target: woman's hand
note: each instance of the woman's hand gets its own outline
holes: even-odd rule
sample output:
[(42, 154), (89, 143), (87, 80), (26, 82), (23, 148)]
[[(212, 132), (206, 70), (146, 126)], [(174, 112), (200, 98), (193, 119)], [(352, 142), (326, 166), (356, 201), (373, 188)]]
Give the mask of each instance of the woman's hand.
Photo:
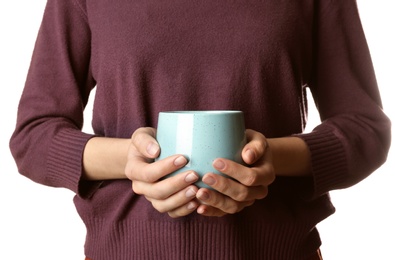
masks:
[(202, 181), (214, 189), (201, 188), (197, 193), (197, 198), (202, 203), (197, 210), (198, 213), (206, 216), (222, 216), (226, 214), (231, 214), (239, 212), (246, 207), (251, 205), (258, 199), (262, 199), (266, 197), (268, 193), (268, 186), (274, 181), (275, 177), (272, 156), (272, 152), (265, 137), (261, 133), (251, 130), (246, 130), (247, 143), (243, 149), (242, 154), (242, 158), (246, 165), (239, 164), (231, 160), (219, 158), (213, 162), (214, 168), (232, 178), (228, 178), (212, 173), (206, 173)]
[(198, 207), (198, 203), (195, 199), (198, 188), (192, 184), (197, 181), (199, 177), (195, 172), (189, 171), (164, 179), (163, 177), (178, 169), (183, 167), (187, 162), (186, 158), (181, 155), (174, 155), (159, 161), (153, 162), (160, 152), (160, 147), (155, 139), (156, 131), (154, 128), (140, 128), (133, 133), (129, 147), (127, 161), (125, 169), (125, 174), (132, 182), (132, 186), (135, 193), (145, 196), (146, 199), (151, 202), (154, 208), (163, 213), (167, 212), (172, 217), (179, 217), (187, 215), (191, 213)]

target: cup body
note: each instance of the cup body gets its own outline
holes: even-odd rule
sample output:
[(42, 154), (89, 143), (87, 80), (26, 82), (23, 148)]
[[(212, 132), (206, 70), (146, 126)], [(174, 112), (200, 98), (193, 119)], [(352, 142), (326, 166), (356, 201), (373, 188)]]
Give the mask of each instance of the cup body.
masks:
[[(156, 138), (161, 148), (161, 152), (157, 160), (160, 160), (175, 154), (183, 154), (188, 160), (188, 164), (170, 175), (172, 175), (190, 170), (197, 172), (200, 177), (209, 172), (220, 174), (212, 165), (213, 161), (217, 158), (226, 158), (242, 164), (241, 151), (246, 143), (244, 117), (243, 111), (223, 110), (210, 111), (178, 111), (160, 112), (158, 120), (157, 134)], [(208, 187), (200, 179), (196, 184), (198, 187)]]

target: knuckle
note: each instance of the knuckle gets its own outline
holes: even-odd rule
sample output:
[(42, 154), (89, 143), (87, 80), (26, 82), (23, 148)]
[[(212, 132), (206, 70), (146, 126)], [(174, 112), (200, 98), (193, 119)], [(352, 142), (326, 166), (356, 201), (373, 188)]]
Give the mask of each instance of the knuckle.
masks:
[(138, 143), (140, 138), (137, 137), (141, 134), (142, 130), (142, 128), (139, 128), (135, 131), (134, 131), (131, 137), (131, 142), (134, 144)]
[(228, 206), (225, 211), (226, 212), (230, 214), (234, 214), (240, 211), (239, 208), (236, 203), (232, 203), (229, 205)]
[(155, 185), (149, 186), (150, 190), (149, 194), (151, 198), (157, 201), (158, 201), (158, 206), (160, 201), (163, 201), (169, 197), (169, 195), (167, 191), (163, 188), (159, 187), (161, 185), (157, 185), (153, 184)]
[(266, 138), (262, 133), (255, 131), (249, 136), (251, 136), (251, 140), (249, 141), (253, 141), (257, 149), (262, 148), (262, 146), (257, 144), (262, 144), (266, 142)]
[(155, 209), (159, 212), (162, 213), (166, 213), (167, 211), (166, 207), (165, 207), (160, 203), (156, 202), (158, 201), (153, 201), (152, 204)]
[(237, 202), (231, 199), (223, 199), (225, 200), (221, 200), (218, 204), (219, 206), (218, 208), (225, 212), (229, 214), (233, 214), (238, 212), (239, 211), (238, 204)]
[(128, 179), (132, 180), (133, 178), (132, 171), (128, 165), (130, 164), (127, 164), (124, 170), (124, 173)]
[(151, 174), (144, 174), (142, 177), (144, 182), (151, 183), (155, 183), (153, 182), (157, 181), (155, 177)]
[(222, 193), (227, 194), (228, 194), (228, 193), (230, 189), (230, 185), (227, 185), (229, 184), (225, 181), (226, 182), (219, 181), (216, 188), (222, 192)]
[(276, 175), (274, 169), (272, 165), (268, 165), (266, 171), (266, 184), (268, 185), (274, 182), (276, 177)]
[(140, 195), (142, 194), (142, 190), (141, 192), (138, 182), (132, 182), (132, 189), (136, 194)]
[(156, 132), (155, 129), (148, 127), (142, 127), (140, 128), (139, 128), (132, 134), (131, 139), (131, 145), (137, 147), (144, 146), (145, 141), (146, 139), (141, 137), (145, 136), (143, 135), (156, 136)]
[(268, 194), (268, 188), (266, 186), (262, 186), (259, 193), (257, 197), (257, 199), (261, 199), (265, 198)]
[(134, 170), (136, 172), (136, 176), (138, 173), (139, 178), (141, 181), (152, 184), (158, 181), (157, 170), (157, 169), (150, 164), (147, 164)]
[(139, 177), (135, 167), (134, 168), (132, 164), (129, 160), (126, 165), (124, 170), (124, 174), (125, 174), (127, 178), (133, 181), (139, 179)]
[(240, 202), (245, 201), (248, 199), (249, 195), (249, 193), (247, 189), (241, 189), (236, 195), (234, 199), (235, 200)]
[(258, 178), (258, 174), (254, 171), (252, 171), (248, 174), (246, 174), (246, 177), (243, 183), (244, 185), (249, 186), (254, 186), (256, 183)]

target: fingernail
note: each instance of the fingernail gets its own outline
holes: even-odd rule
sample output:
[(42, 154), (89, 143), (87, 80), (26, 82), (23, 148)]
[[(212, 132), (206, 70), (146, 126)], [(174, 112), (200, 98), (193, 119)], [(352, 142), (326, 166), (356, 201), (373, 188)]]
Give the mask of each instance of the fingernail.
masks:
[(150, 154), (152, 156), (158, 155), (157, 154), (159, 150), (159, 146), (155, 143), (151, 142), (153, 143), (151, 143), (147, 146), (147, 150), (148, 154)]
[(203, 179), (204, 183), (211, 186), (215, 184), (216, 180), (212, 177), (211, 176), (207, 176), (204, 180)]
[(187, 162), (186, 158), (182, 156), (177, 157), (174, 161), (174, 165), (177, 166), (181, 166), (186, 164)]
[(246, 152), (247, 157), (252, 161), (256, 160), (255, 159), (255, 155), (254, 151), (253, 151), (250, 149), (249, 148)]
[(197, 206), (198, 205), (194, 202), (190, 202), (189, 204), (188, 202), (187, 208), (188, 210), (192, 210), (196, 208)]
[(216, 160), (214, 163), (214, 167), (220, 170), (225, 168), (225, 163), (221, 160)]
[(199, 199), (204, 201), (209, 199), (210, 197), (210, 195), (206, 192), (200, 192), (202, 193), (198, 196), (198, 200)]
[(185, 181), (188, 183), (196, 182), (197, 181), (199, 177), (193, 172), (189, 173), (187, 176), (186, 174)]
[(185, 194), (185, 196), (189, 198), (197, 196), (196, 195), (196, 191), (192, 188), (191, 188), (187, 190)]
[(207, 212), (206, 211), (204, 208), (200, 207), (197, 209), (197, 213), (199, 214), (203, 214)]

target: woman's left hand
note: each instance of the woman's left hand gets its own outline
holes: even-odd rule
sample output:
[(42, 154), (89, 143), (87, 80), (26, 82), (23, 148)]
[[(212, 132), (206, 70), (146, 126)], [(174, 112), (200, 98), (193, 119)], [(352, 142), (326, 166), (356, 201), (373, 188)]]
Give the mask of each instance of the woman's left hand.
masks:
[(243, 149), (242, 154), (242, 158), (246, 166), (227, 159), (220, 158), (216, 159), (213, 163), (214, 168), (232, 178), (227, 178), (217, 174), (211, 173), (207, 173), (203, 178), (203, 182), (214, 189), (202, 188), (198, 190), (196, 197), (201, 203), (197, 210), (199, 214), (207, 216), (222, 216), (228, 214), (234, 214), (253, 204), (258, 199), (262, 199), (266, 197), (268, 193), (268, 186), (274, 181), (275, 177), (271, 151), (265, 136), (255, 130), (246, 130), (247, 143)]

